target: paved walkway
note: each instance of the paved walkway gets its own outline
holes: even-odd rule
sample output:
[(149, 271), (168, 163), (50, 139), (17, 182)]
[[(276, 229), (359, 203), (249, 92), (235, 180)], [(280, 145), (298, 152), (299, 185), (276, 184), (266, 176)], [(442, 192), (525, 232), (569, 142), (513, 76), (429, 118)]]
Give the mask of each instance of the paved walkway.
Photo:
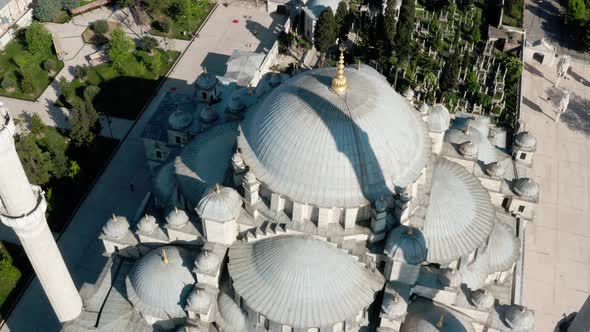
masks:
[[(539, 182), (541, 190), (539, 205), (536, 209), (534, 222), (526, 226), (526, 247), (524, 259), (523, 304), (534, 310), (536, 317), (535, 332), (553, 332), (555, 326), (562, 316), (578, 310), (590, 293), (590, 93), (590, 83), (585, 79), (590, 77), (590, 65), (574, 61), (567, 80), (562, 80), (559, 89), (553, 87), (556, 77), (556, 69), (527, 64), (524, 73), (522, 116), (527, 128), (537, 137), (538, 144), (531, 175)], [(573, 93), (568, 111), (561, 116), (561, 123), (554, 123), (554, 111), (563, 93), (562, 87)]]
[[(201, 66), (206, 66), (209, 71), (222, 74), (227, 60), (234, 49), (263, 51), (271, 48), (285, 19), (280, 16), (271, 16), (262, 9), (256, 9), (219, 6), (200, 33), (200, 37), (194, 41), (164, 84), (158, 95), (132, 129), (128, 137), (123, 143), (86, 199), (59, 241), (59, 246), (77, 287), (81, 287), (83, 283), (94, 283), (105, 262), (105, 258), (101, 256), (103, 248), (97, 238), (105, 221), (112, 212), (120, 214), (132, 219), (141, 201), (149, 190), (150, 180), (143, 153), (143, 146), (140, 135), (144, 127), (166, 92), (174, 89), (180, 93), (193, 93), (191, 85), (202, 71)], [(20, 301), (5, 325), (0, 331), (59, 331), (59, 325), (38, 281), (34, 280)], [(134, 193), (129, 190), (129, 183), (134, 183), (135, 189)]]

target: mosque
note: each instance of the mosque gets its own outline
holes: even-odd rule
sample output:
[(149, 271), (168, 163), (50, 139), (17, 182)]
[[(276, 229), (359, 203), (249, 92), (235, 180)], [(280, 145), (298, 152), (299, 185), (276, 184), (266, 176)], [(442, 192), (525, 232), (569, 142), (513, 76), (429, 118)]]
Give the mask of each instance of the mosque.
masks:
[[(534, 331), (534, 313), (519, 304), (520, 296), (524, 228), (533, 218), (540, 187), (529, 176), (537, 139), (525, 130), (512, 136), (485, 116), (451, 113), (442, 105), (414, 105), (413, 95), (399, 96), (383, 76), (367, 65), (345, 66), (343, 53), (336, 68), (315, 69), (294, 75), (270, 74), (255, 87), (236, 87), (205, 71), (196, 81), (194, 97), (170, 91), (144, 130), (145, 157), (153, 172), (153, 189), (134, 220), (114, 214), (106, 222), (100, 236), (109, 259), (96, 283), (76, 291), (42, 216), (44, 198), (41, 191), (28, 185), (12, 143), (11, 118), (3, 112), (4, 125), (0, 127), (2, 170), (11, 163), (16, 172), (0, 176), (3, 221), (18, 232), (65, 331), (271, 331), (276, 332), (403, 331)], [(37, 214), (38, 231), (23, 230), (23, 221)]]

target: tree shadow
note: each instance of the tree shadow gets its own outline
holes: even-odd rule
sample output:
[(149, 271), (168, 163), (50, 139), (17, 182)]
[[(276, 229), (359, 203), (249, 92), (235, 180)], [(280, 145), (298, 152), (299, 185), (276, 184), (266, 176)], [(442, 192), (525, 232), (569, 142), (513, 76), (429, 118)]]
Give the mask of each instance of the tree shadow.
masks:
[(543, 78), (549, 82), (549, 83), (554, 84), (554, 83), (547, 78), (541, 71), (532, 65), (526, 62), (525, 63), (525, 70), (536, 76)]
[(266, 54), (269, 52), (278, 36), (283, 30), (283, 26), (284, 16), (275, 12), (270, 14), (272, 21), (269, 27), (267, 27), (255, 21), (251, 20), (246, 20), (246, 28), (259, 40), (259, 44), (253, 52)]
[(585, 86), (586, 87), (590, 87), (590, 81), (589, 81), (580, 75), (578, 74), (570, 67), (568, 71), (568, 74), (575, 80), (579, 82)]
[(580, 32), (573, 25), (569, 26), (563, 24), (561, 14), (562, 10), (556, 6), (553, 2), (548, 0), (549, 1), (537, 1), (526, 4), (526, 10), (539, 18), (541, 22), (540, 25), (543, 31), (545, 38), (556, 43), (561, 47), (574, 50), (580, 47), (576, 37)]

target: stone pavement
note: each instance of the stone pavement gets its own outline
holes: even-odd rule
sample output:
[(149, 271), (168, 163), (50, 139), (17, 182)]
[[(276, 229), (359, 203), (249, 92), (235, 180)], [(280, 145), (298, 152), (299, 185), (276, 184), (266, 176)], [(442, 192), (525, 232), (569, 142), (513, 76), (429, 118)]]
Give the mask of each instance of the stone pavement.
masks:
[[(553, 87), (556, 77), (556, 67), (547, 68), (537, 64), (525, 64), (523, 93), (522, 116), (527, 130), (531, 131), (537, 138), (537, 151), (534, 157), (534, 166), (530, 174), (540, 185), (540, 202), (535, 211), (535, 220), (526, 226), (523, 278), (523, 304), (535, 311), (536, 319), (535, 332), (552, 332), (563, 314), (568, 314), (579, 309), (590, 293), (590, 93), (590, 82), (586, 80), (590, 75), (590, 65), (573, 60), (568, 79), (561, 81), (559, 89)], [(569, 108), (561, 117), (561, 123), (554, 123), (554, 111), (563, 93), (563, 88), (573, 92)]]
[[(111, 213), (117, 213), (133, 219), (140, 203), (150, 189), (150, 178), (143, 154), (143, 145), (140, 135), (144, 127), (166, 92), (172, 90), (189, 94), (193, 94), (192, 84), (204, 66), (217, 74), (223, 74), (225, 63), (234, 49), (268, 51), (276, 39), (285, 18), (281, 16), (271, 16), (262, 9), (230, 7), (219, 6), (200, 33), (200, 37), (193, 41), (155, 98), (132, 128), (130, 133), (82, 204), (58, 242), (66, 263), (78, 288), (84, 283), (94, 283), (106, 260), (101, 254), (103, 250), (101, 242), (97, 239), (103, 225)], [(29, 331), (58, 331), (60, 327), (38, 281), (35, 278), (0, 331), (24, 332)], [(134, 183), (135, 191), (130, 192), (130, 183)]]

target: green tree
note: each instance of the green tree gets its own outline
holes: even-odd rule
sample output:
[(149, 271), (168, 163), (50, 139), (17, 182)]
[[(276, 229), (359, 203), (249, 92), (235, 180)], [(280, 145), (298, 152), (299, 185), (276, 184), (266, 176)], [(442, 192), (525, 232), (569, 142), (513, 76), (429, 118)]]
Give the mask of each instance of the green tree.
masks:
[(84, 91), (84, 99), (91, 102), (94, 101), (95, 97), (100, 93), (100, 89), (98, 86), (94, 85), (89, 85), (91, 86), (86, 87)]
[(110, 47), (108, 53), (110, 59), (115, 69), (119, 71), (125, 71), (125, 61), (132, 55), (135, 48), (135, 44), (133, 40), (120, 28), (116, 28), (111, 34)]
[(76, 161), (70, 160), (67, 172), (66, 173), (67, 176), (72, 179), (74, 178), (80, 173), (81, 169), (79, 165)]
[(25, 38), (28, 50), (35, 55), (46, 54), (50, 53), (53, 45), (52, 35), (45, 27), (42, 23), (37, 22), (33, 22), (25, 31)]
[(115, 3), (121, 8), (125, 8), (135, 3), (135, 1), (133, 0), (116, 0)]
[(109, 28), (108, 22), (106, 20), (102, 19), (98, 20), (97, 20), (91, 23), (91, 29), (95, 32), (100, 34), (104, 34), (108, 32)]
[(21, 275), (20, 271), (14, 266), (13, 267), (12, 260), (8, 257), (4, 255), (6, 254), (1, 253), (0, 258), (0, 284), (9, 286), (11, 288), (15, 287), (18, 280), (20, 279)]
[(415, 12), (415, 1), (403, 1), (400, 10), (399, 20), (397, 28), (397, 32), (395, 40), (395, 45), (398, 58), (402, 62), (408, 60), (412, 53), (413, 47), (412, 34), (414, 30)]
[(71, 103), (71, 102), (75, 97), (75, 88), (66, 78), (62, 76), (58, 81), (58, 85), (61, 92), (67, 102)]
[(44, 22), (48, 22), (54, 20), (59, 13), (61, 9), (61, 4), (60, 0), (37, 0), (34, 5), (33, 16), (40, 21)]
[(507, 56), (504, 60), (505, 65), (507, 70), (506, 81), (507, 86), (514, 85), (520, 80), (522, 73), (523, 65), (519, 58), (515, 56)]
[(159, 44), (158, 40), (150, 36), (143, 36), (141, 40), (141, 48), (145, 51), (153, 55), (153, 51), (159, 46)]
[(29, 71), (29, 67), (32, 61), (32, 55), (27, 52), (23, 52), (18, 54), (13, 57), (13, 61), (16, 65), (19, 73), (24, 74), (24, 73)]
[(43, 68), (49, 72), (54, 72), (57, 67), (56, 61), (52, 59), (48, 59), (43, 62)]
[(45, 185), (51, 178), (51, 173), (50, 173), (52, 166), (51, 157), (50, 153), (42, 151), (36, 143), (33, 135), (20, 135), (15, 141), (16, 149), (26, 174), (30, 182), (37, 185)]
[(452, 54), (446, 61), (441, 74), (439, 85), (442, 91), (445, 92), (456, 88), (458, 83), (458, 74), (460, 69), (461, 57), (456, 54)]
[(156, 78), (159, 77), (161, 68), (162, 66), (162, 59), (161, 54), (160, 52), (156, 52), (153, 56), (152, 60), (149, 64), (149, 68)]
[(337, 37), (337, 28), (334, 16), (331, 8), (327, 7), (321, 14), (315, 26), (314, 37), (314, 44), (317, 50), (324, 55), (328, 50), (330, 46), (334, 45)]
[(61, 0), (62, 9), (69, 11), (79, 6), (79, 0)]
[(44, 128), (45, 126), (40, 117), (37, 113), (33, 113), (31, 117), (31, 133), (36, 136), (40, 134)]
[(79, 79), (82, 80), (86, 80), (87, 76), (88, 76), (89, 68), (87, 65), (77, 65), (74, 69), (74, 77)]
[(73, 103), (73, 108), (68, 119), (71, 127), (69, 135), (70, 138), (76, 147), (86, 146), (93, 142), (97, 132), (99, 130), (98, 121), (98, 115), (93, 106), (92, 105), (92, 101), (85, 97), (86, 100), (75, 99)]
[(349, 29), (348, 24), (349, 26), (349, 11), (347, 3), (345, 0), (342, 0), (338, 5), (335, 15), (335, 20), (339, 37), (341, 38), (347, 35)]
[(23, 72), (22, 74), (22, 78), (20, 84), (21, 91), (27, 94), (33, 94), (35, 90), (33, 75), (28, 72)]
[(384, 14), (384, 30), (386, 45), (388, 50), (392, 51), (395, 43), (396, 29), (397, 22), (396, 15), (396, 0), (387, 0), (386, 7)]
[(569, 0), (568, 3), (567, 10), (567, 14), (570, 19), (576, 22), (579, 22), (586, 18), (586, 5), (584, 1), (585, 0)]

